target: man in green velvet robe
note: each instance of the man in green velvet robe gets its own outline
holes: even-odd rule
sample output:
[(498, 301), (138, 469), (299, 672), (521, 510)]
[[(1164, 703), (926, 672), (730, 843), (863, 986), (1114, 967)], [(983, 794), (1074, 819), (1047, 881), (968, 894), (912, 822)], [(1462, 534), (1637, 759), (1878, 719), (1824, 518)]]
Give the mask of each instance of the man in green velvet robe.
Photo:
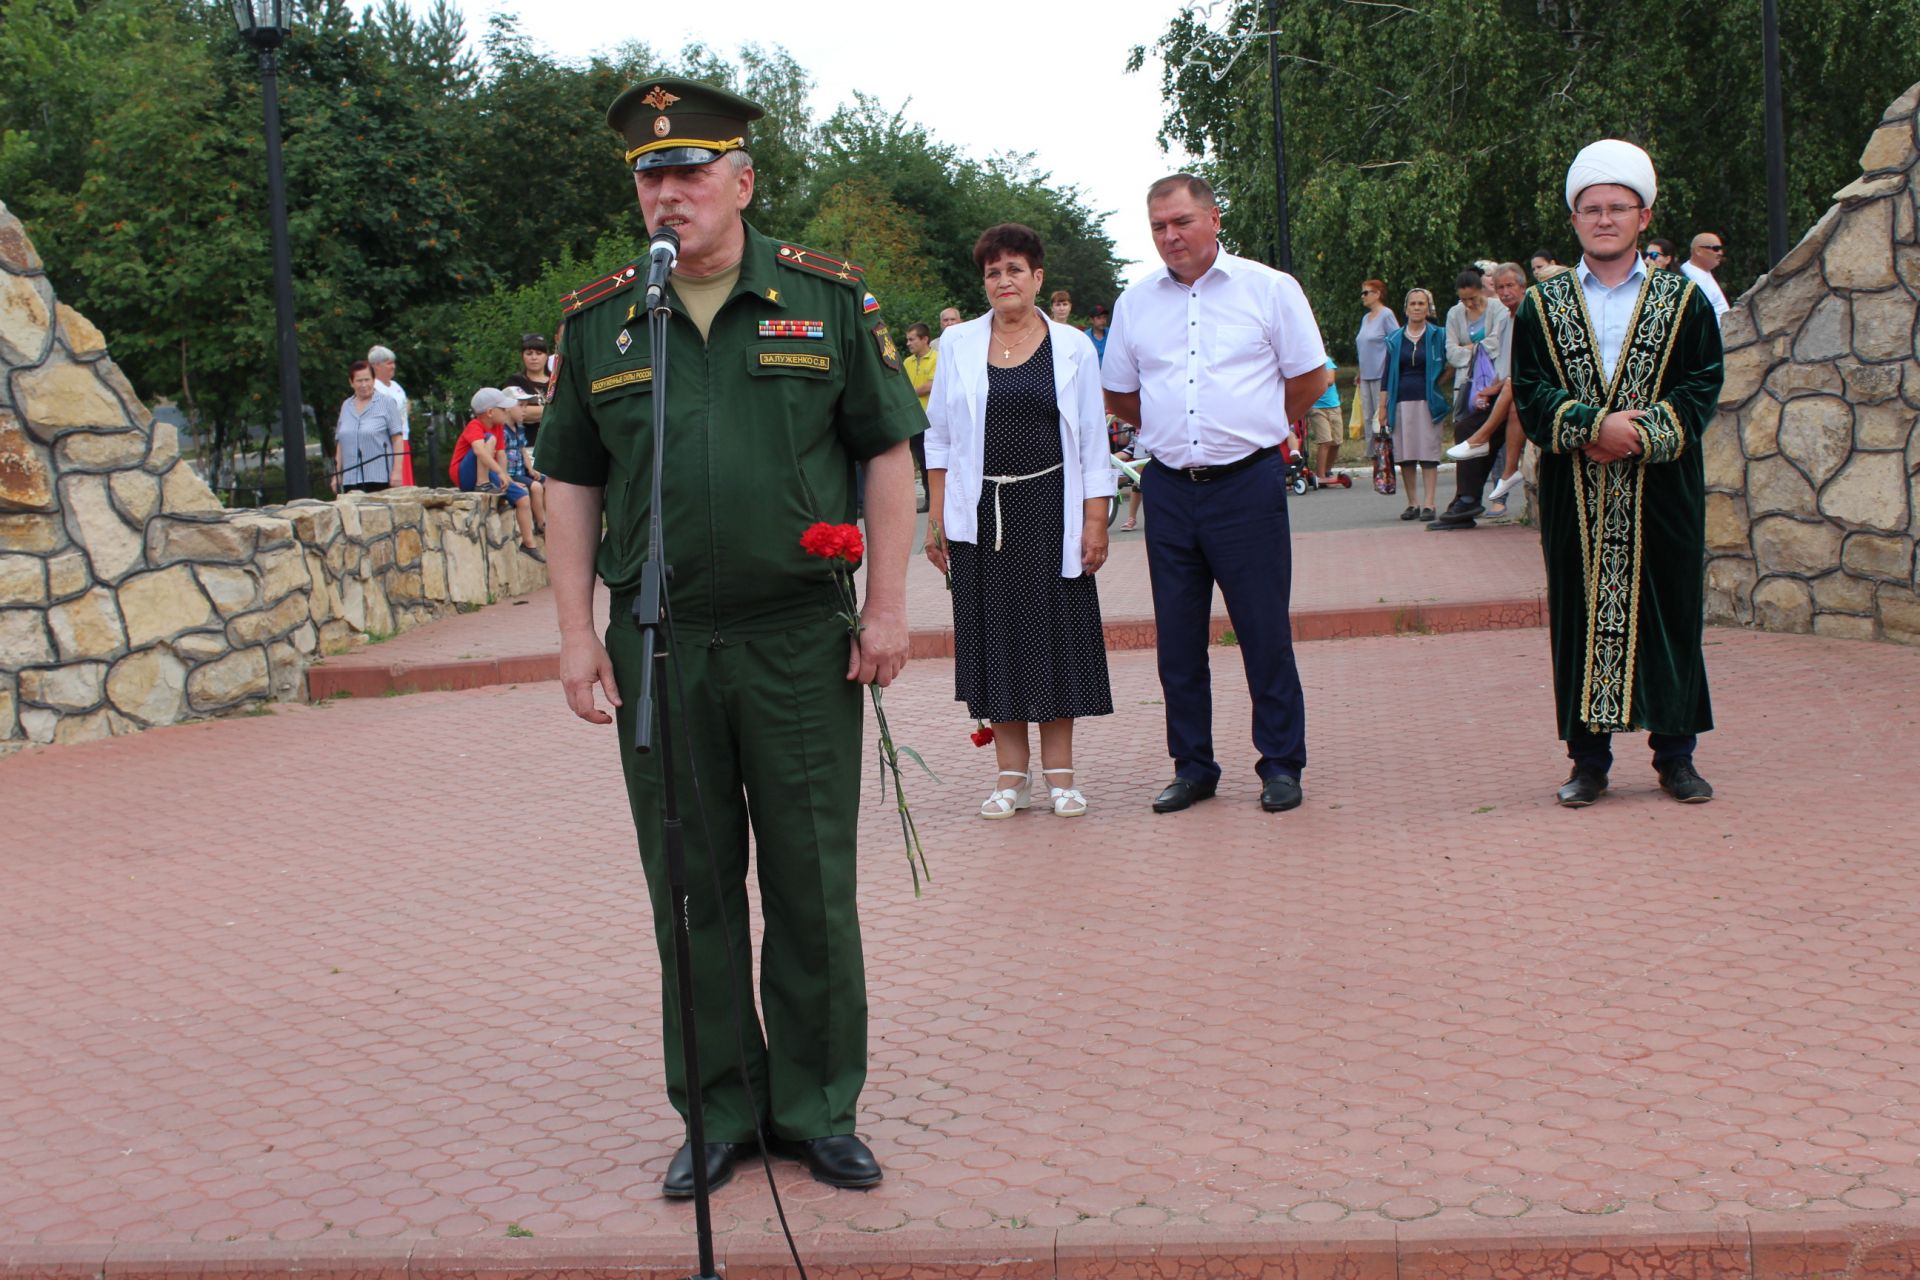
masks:
[(1608, 788), (1612, 732), (1646, 729), (1662, 787), (1677, 800), (1697, 804), (1712, 799), (1712, 789), (1693, 766), (1697, 735), (1713, 727), (1703, 652), (1705, 517), (1701, 438), (1714, 412), (1722, 380), (1722, 346), (1712, 306), (1686, 275), (1648, 270), (1637, 245), (1651, 220), (1657, 186), (1651, 159), (1632, 143), (1608, 138), (1583, 150), (1568, 172), (1565, 194), (1584, 255), (1574, 268), (1530, 287), (1514, 324), (1513, 396), (1528, 436), (1540, 449), (1539, 490), (1558, 725), (1574, 768), (1556, 800), (1569, 808), (1592, 804)]

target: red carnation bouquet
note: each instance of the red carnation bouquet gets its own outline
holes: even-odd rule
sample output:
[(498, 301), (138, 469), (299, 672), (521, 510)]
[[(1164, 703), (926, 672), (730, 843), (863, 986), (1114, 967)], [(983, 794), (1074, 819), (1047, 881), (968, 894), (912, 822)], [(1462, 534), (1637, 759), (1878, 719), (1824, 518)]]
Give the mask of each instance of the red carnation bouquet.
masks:
[[(833, 525), (817, 522), (806, 529), (799, 540), (805, 553), (828, 561), (844, 607), (839, 615), (848, 625), (850, 635), (857, 637), (864, 627), (860, 617), (852, 573), (864, 558), (864, 540), (857, 526), (849, 524)], [(882, 689), (876, 684), (868, 686), (879, 733), (878, 751), (882, 769), (882, 794), (884, 799), (887, 774), (891, 774), (896, 805), (916, 897), (922, 896), (921, 878), (931, 879), (917, 828), (904, 793), (900, 762), (904, 754), (939, 782), (916, 750), (895, 744), (882, 703)]]

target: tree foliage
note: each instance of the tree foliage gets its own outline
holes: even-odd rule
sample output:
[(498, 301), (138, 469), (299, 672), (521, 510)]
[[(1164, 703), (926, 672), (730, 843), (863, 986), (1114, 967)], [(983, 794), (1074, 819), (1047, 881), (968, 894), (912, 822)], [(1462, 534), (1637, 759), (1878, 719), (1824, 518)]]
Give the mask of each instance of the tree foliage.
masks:
[[(1391, 302), (1417, 284), (1448, 298), (1452, 276), (1470, 259), (1519, 259), (1544, 246), (1570, 261), (1576, 252), (1561, 189), (1567, 164), (1582, 145), (1604, 136), (1623, 137), (1647, 147), (1660, 173), (1653, 230), (1683, 245), (1701, 229), (1725, 235), (1730, 251), (1719, 276), (1731, 295), (1741, 291), (1767, 264), (1760, 0), (1410, 0), (1281, 0), (1277, 25), (1294, 268), (1321, 307), (1331, 339), (1350, 350), (1350, 325), (1332, 317), (1357, 314), (1357, 284), (1371, 275), (1388, 280)], [(1855, 160), (1879, 113), (1916, 78), (1914, 63), (1889, 52), (1920, 47), (1920, 0), (1824, 0), (1781, 5), (1791, 235), (1801, 235), (1856, 173)], [(1271, 262), (1276, 246), (1272, 114), (1264, 5), (1247, 2), (1223, 15), (1213, 7), (1183, 7), (1156, 43), (1168, 102), (1162, 136), (1188, 147), (1223, 195), (1229, 244)]]
[[(1111, 295), (1116, 268), (1111, 245), (1076, 191), (1058, 189), (1020, 157), (974, 161), (863, 98), (822, 125), (808, 110), (814, 80), (784, 49), (748, 44), (731, 56), (698, 44), (669, 57), (632, 42), (580, 62), (558, 61), (534, 46), (511, 14), (495, 15), (475, 41), (451, 1), (378, 0), (358, 12), (344, 0), (305, 0), (292, 38), (277, 56), (302, 387), (327, 445), (349, 363), (377, 341), (398, 352), (401, 379), (418, 398), (465, 401), (474, 387), (512, 374), (521, 332), (554, 332), (562, 293), (636, 256), (645, 236), (619, 139), (604, 124), (604, 109), (623, 88), (651, 74), (678, 73), (718, 84), (762, 102), (770, 115), (755, 127), (755, 225), (869, 262), (873, 285), (897, 329), (952, 302), (977, 310), (980, 289), (969, 249), (983, 226), (1013, 217), (1040, 228), (1073, 286)], [(268, 230), (260, 66), (220, 0), (0, 0), (0, 197), (27, 223), (66, 300), (100, 324), (138, 387), (177, 400), (211, 438), (277, 435), (277, 344)]]

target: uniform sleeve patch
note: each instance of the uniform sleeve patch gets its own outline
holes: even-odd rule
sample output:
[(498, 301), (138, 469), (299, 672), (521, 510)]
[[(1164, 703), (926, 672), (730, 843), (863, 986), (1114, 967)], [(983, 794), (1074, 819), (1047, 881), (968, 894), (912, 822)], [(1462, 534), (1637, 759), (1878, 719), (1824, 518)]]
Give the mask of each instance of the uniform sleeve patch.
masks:
[(870, 331), (882, 362), (888, 369), (897, 372), (901, 367), (898, 351), (890, 335), (887, 324), (883, 321), (875, 324)]
[(864, 294), (862, 314), (870, 314), (880, 309), (880, 303), (870, 291)]
[(654, 370), (650, 367), (628, 370), (595, 380), (590, 385), (591, 394), (597, 394), (637, 383), (651, 383)]

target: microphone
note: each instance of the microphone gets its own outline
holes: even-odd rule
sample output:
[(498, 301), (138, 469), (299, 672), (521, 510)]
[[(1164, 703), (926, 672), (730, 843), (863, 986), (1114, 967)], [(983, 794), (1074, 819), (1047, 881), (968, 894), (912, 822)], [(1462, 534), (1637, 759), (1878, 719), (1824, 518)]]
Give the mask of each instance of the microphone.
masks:
[(649, 248), (645, 303), (646, 309), (650, 311), (661, 305), (669, 278), (677, 262), (679, 239), (677, 232), (669, 226), (662, 226), (653, 234)]

